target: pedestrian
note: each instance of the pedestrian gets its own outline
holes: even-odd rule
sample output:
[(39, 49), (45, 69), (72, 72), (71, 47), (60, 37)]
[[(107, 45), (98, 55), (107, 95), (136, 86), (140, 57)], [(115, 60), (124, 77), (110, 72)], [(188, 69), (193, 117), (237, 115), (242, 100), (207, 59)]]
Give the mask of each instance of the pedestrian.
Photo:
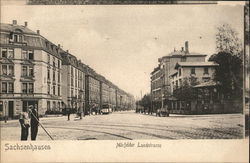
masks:
[(68, 122), (70, 119), (70, 115), (71, 113), (69, 108), (67, 108)]
[(29, 117), (28, 113), (25, 111), (23, 112), (21, 112), (19, 116), (19, 120), (21, 127), (21, 141), (27, 140), (28, 138), (30, 124)]
[(38, 133), (39, 119), (37, 104), (34, 105), (36, 106), (32, 106), (31, 104), (30, 108), (31, 122), (31, 126), (30, 124), (31, 128), (31, 140), (36, 140), (37, 134)]

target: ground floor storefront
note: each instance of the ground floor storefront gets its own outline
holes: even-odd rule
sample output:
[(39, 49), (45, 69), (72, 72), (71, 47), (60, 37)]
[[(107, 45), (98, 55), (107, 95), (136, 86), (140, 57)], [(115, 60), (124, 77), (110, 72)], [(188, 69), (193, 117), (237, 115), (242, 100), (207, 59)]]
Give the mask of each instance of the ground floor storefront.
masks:
[(27, 111), (30, 106), (34, 106), (37, 105), (39, 115), (42, 116), (44, 116), (48, 110), (61, 110), (61, 103), (62, 103), (60, 99), (49, 99), (33, 98), (29, 98), (21, 99), (17, 98), (13, 99), (7, 98), (9, 99), (0, 99), (0, 116), (2, 120), (4, 118), (2, 117), (7, 117), (9, 119), (15, 119), (19, 117), (20, 112)]

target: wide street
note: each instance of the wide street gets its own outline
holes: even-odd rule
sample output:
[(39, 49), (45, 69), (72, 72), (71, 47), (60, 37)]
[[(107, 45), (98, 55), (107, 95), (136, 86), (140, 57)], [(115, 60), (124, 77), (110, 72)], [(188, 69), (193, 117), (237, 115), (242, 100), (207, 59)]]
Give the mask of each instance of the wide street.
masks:
[[(67, 121), (67, 116), (55, 117), (50, 117), (40, 118), (40, 121), (47, 130), (50, 133), (54, 140), (91, 140), (95, 139), (100, 140), (119, 140), (150, 139), (237, 139), (242, 138), (243, 132), (243, 114), (224, 114), (202, 115), (178, 115), (170, 114), (170, 117), (158, 117), (151, 115), (140, 114), (133, 111), (125, 111), (123, 112), (117, 112), (107, 115), (96, 115), (86, 116), (81, 120), (72, 115), (70, 121)], [(1, 120), (1, 140), (20, 140), (20, 133), (21, 129), (18, 120), (12, 120), (5, 123)], [(40, 126), (39, 128), (37, 140), (51, 140), (46, 134)]]

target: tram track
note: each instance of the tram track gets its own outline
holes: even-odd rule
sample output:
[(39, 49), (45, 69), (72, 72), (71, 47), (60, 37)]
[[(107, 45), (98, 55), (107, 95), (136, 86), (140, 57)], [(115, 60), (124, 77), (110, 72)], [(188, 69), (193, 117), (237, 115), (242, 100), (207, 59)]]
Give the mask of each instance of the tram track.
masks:
[[(104, 127), (95, 126), (95, 128), (104, 129), (114, 130), (123, 131), (133, 132), (134, 133), (144, 135), (158, 138), (163, 139), (173, 139), (175, 138), (163, 135), (160, 135), (147, 132), (138, 131), (129, 129), (120, 128)], [(88, 129), (81, 128), (69, 127), (52, 126), (45, 126), (48, 128), (54, 128), (67, 129), (71, 130), (69, 129), (80, 130), (89, 131), (91, 132), (102, 133), (118, 137), (130, 140), (134, 140), (131, 138), (120, 135), (109, 132), (104, 131), (100, 131)], [(80, 125), (78, 126), (84, 127), (87, 125)]]

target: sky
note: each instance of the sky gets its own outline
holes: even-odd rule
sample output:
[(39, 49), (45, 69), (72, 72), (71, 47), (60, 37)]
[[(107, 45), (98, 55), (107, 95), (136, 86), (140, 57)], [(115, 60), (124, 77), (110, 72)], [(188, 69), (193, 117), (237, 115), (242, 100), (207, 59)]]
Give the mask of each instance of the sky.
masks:
[(180, 50), (185, 41), (189, 41), (189, 51), (210, 55), (215, 53), (215, 40), (216, 28), (224, 23), (228, 23), (239, 33), (239, 37), (243, 39), (243, 8), (240, 4), (235, 6), (229, 5), (151, 5), (146, 6), (142, 5), (115, 5), (111, 6), (101, 5), (75, 6), (45, 6), (5, 5), (1, 7), (1, 23), (12, 23), (12, 20), (17, 20), (18, 25), (23, 25), (26, 20), (29, 28), (34, 31), (39, 29), (41, 35), (56, 44), (61, 44), (64, 50), (68, 50), (84, 63), (95, 69), (97, 73), (101, 74), (109, 80), (125, 91), (132, 94), (138, 99), (143, 94), (150, 93), (150, 73), (158, 64), (158, 58), (167, 55), (175, 49)]

